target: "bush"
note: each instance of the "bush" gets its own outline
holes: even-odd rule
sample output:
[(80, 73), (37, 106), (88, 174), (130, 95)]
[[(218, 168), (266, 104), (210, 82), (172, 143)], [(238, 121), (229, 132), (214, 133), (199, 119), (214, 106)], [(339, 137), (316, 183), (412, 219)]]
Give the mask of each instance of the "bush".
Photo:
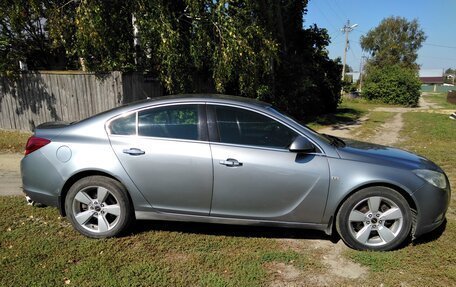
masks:
[(357, 91), (357, 88), (359, 84), (359, 81), (354, 82), (353, 83), (351, 79), (347, 80), (344, 80), (342, 83), (342, 88), (344, 92), (345, 93), (349, 93)]
[(447, 97), (447, 102), (452, 104), (456, 104), (456, 91), (452, 90), (448, 92)]
[(367, 75), (363, 89), (363, 96), (371, 100), (379, 100), (382, 102), (390, 104), (396, 104), (413, 107), (417, 106), (419, 100), (421, 83), (415, 70), (394, 65), (392, 66), (380, 68), (372, 67)]

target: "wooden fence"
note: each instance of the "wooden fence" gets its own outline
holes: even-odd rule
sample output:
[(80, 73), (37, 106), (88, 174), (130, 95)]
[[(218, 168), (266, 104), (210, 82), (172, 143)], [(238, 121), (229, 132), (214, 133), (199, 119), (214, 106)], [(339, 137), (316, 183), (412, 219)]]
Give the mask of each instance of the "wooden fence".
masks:
[(0, 78), (0, 129), (10, 129), (26, 131), (32, 131), (36, 125), (50, 121), (76, 121), (123, 104), (149, 97), (160, 97), (163, 93), (160, 83), (156, 80), (139, 73), (127, 73), (115, 72), (104, 74), (98, 74), (75, 71), (43, 71), (22, 73), (16, 81), (5, 78)]

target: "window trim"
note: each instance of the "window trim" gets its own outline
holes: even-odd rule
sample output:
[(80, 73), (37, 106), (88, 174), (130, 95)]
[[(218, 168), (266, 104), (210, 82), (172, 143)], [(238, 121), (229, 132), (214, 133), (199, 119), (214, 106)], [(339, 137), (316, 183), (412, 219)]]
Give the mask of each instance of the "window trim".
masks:
[[(180, 102), (175, 103), (169, 103), (163, 104), (144, 107), (129, 111), (116, 116), (108, 120), (105, 125), (105, 129), (109, 136), (122, 137), (133, 137), (150, 139), (171, 140), (177, 141), (198, 142), (208, 142), (209, 139), (208, 134), (206, 108), (206, 102), (188, 102), (184, 103)], [(197, 126), (199, 135), (199, 139), (186, 139), (170, 137), (165, 137), (147, 136), (139, 135), (139, 112), (147, 110), (155, 109), (159, 108), (177, 106), (183, 106), (186, 105), (192, 105), (197, 106), (198, 118), (198, 124)], [(135, 124), (136, 128), (136, 134), (132, 135), (124, 135), (112, 134), (110, 126), (112, 122), (119, 118), (126, 117), (133, 113), (137, 114), (136, 115), (136, 120)]]
[[(285, 152), (291, 152), (287, 149), (284, 149), (265, 147), (250, 145), (245, 145), (225, 143), (220, 142), (215, 113), (215, 106), (220, 106), (236, 108), (258, 113), (279, 122), (297, 133), (311, 142), (317, 149), (317, 151), (312, 153), (307, 153), (310, 155), (325, 155), (320, 145), (315, 141), (307, 136), (302, 132), (275, 116), (260, 110), (245, 106), (228, 103), (201, 101), (196, 101), (194, 102), (178, 102), (157, 104), (143, 107), (128, 111), (113, 117), (105, 122), (105, 130), (109, 136), (120, 137), (134, 137), (147, 139), (166, 140), (200, 143), (207, 143), (237, 147), (260, 149)], [(138, 135), (138, 112), (149, 109), (175, 105), (199, 105), (200, 109), (199, 110), (200, 119), (199, 125), (202, 125), (202, 131), (205, 133), (206, 139), (193, 140), (172, 138), (141, 136)], [(111, 122), (118, 118), (130, 115), (132, 113), (136, 113), (136, 135), (118, 135), (110, 133), (110, 126)]]
[(206, 107), (208, 120), (209, 136), (209, 141), (211, 144), (224, 145), (238, 147), (251, 148), (268, 150), (279, 151), (283, 151), (290, 152), (289, 149), (283, 148), (277, 148), (261, 146), (253, 145), (249, 145), (229, 143), (221, 142), (220, 139), (219, 129), (218, 128), (216, 115), (215, 106), (221, 106), (225, 107), (236, 108), (260, 114), (273, 120), (278, 122), (308, 140), (316, 147), (317, 151), (309, 154), (324, 155), (323, 150), (317, 143), (295, 128), (291, 126), (282, 120), (267, 113), (266, 112), (248, 107), (232, 104), (216, 103), (210, 102), (206, 102)]
[(209, 139), (210, 142), (220, 142), (220, 136), (218, 128), (216, 114), (214, 106), (211, 104), (206, 104), (207, 125), (208, 129)]

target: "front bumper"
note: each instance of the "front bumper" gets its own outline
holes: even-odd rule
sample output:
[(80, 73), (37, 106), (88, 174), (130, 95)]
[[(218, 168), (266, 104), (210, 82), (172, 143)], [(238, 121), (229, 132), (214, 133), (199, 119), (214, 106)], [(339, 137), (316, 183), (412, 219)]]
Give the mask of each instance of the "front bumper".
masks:
[(417, 206), (417, 215), (415, 229), (413, 236), (416, 238), (437, 228), (445, 221), (445, 215), (449, 207), (451, 196), (451, 190), (448, 180), (446, 189), (440, 189), (430, 184), (425, 184), (413, 194), (416, 200)]

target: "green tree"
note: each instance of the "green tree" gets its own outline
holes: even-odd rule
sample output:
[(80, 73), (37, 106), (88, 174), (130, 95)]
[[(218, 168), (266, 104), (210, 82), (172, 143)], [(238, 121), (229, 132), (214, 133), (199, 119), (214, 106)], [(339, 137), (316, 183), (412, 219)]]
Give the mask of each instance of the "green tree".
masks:
[(279, 44), (279, 52), (278, 59), (273, 62), (273, 76), (270, 82), (272, 93), (264, 98), (297, 117), (304, 118), (310, 115), (334, 111), (337, 107), (340, 99), (341, 81), (340, 77), (342, 66), (339, 59), (333, 60), (329, 59), (327, 48), (330, 42), (329, 36), (326, 29), (322, 29), (314, 25), (304, 29), (303, 24), (306, 12), (307, 1), (286, 1), (264, 0), (258, 1), (260, 8), (259, 16), (261, 20)]
[(129, 70), (133, 69), (133, 51), (131, 14), (133, 1), (126, 1), (114, 0), (110, 1), (92, 0), (71, 1), (65, 0), (0, 0), (1, 7), (0, 12), (0, 75), (17, 73), (19, 68), (19, 61), (26, 62), (29, 70), (46, 69), (80, 69), (79, 59), (83, 59), (88, 69), (94, 71)]
[(131, 14), (134, 2), (130, 0), (123, 1), (117, 0), (108, 1), (98, 0), (81, 0), (62, 3), (54, 3), (49, 7), (47, 15), (50, 38), (54, 46), (64, 46), (67, 57), (69, 57), (73, 64), (79, 66), (83, 65), (85, 69), (93, 71), (107, 71), (118, 70), (123, 71), (135, 69), (134, 60), (133, 33)]
[(47, 2), (36, 0), (14, 0), (10, 1), (4, 0), (0, 0), (0, 36), (0, 75), (10, 75), (19, 69), (19, 60), (24, 62), (33, 69), (38, 69), (46, 67), (54, 60), (53, 57), (58, 53), (57, 49), (51, 48), (50, 42), (46, 36), (45, 15)]
[(353, 68), (347, 64), (346, 63), (345, 68), (346, 73), (348, 73), (353, 72)]
[(78, 56), (84, 59), (87, 66), (90, 70), (95, 71), (130, 70), (134, 68), (133, 49), (133, 31), (131, 19), (131, 9), (132, 1), (81, 0), (76, 12), (75, 24), (76, 24), (75, 44), (74, 48)]
[(237, 94), (254, 97), (263, 93), (268, 87), (265, 80), (271, 72), (270, 68), (271, 62), (277, 55), (277, 45), (272, 37), (260, 24), (256, 15), (257, 6), (255, 1), (210, 1), (190, 0), (182, 1), (140, 0), (135, 13), (138, 23), (142, 48), (145, 52), (146, 66), (161, 77), (167, 90), (172, 93), (199, 91), (199, 82), (210, 83), (217, 92), (226, 92), (233, 91), (230, 87), (235, 86)]
[(412, 69), (400, 66), (401, 65), (394, 65), (385, 67), (373, 69), (367, 75), (363, 89), (363, 95), (371, 100), (379, 100), (386, 103), (392, 104), (396, 104), (413, 107), (418, 105), (420, 94), (421, 83), (417, 76), (416, 72)]
[(421, 46), (426, 37), (417, 20), (415, 19), (409, 22), (407, 19), (400, 17), (390, 17), (385, 19), (375, 28), (369, 31), (366, 36), (361, 36), (361, 45), (363, 49), (370, 53), (372, 57), (367, 61), (366, 68), (367, 75), (365, 79), (363, 90), (363, 95), (369, 99), (375, 99), (380, 100), (386, 103), (397, 104), (408, 106), (417, 106), (420, 94), (420, 82), (418, 78), (417, 51)]
[(234, 1), (190, 0), (182, 1), (140, 0), (134, 12), (139, 24), (144, 67), (161, 78), (168, 92), (205, 92), (208, 86), (215, 91), (267, 100), (301, 118), (307, 115), (335, 110), (339, 102), (341, 85), (340, 78), (341, 67), (340, 62), (329, 59), (326, 48), (329, 43), (329, 37), (326, 30), (313, 26), (303, 30), (303, 18), (307, 1), (278, 1), (272, 0), (252, 1)]
[(368, 68), (373, 66), (384, 67), (397, 64), (409, 68), (418, 69), (418, 65), (416, 64), (417, 52), (426, 38), (424, 31), (420, 27), (417, 19), (409, 21), (404, 17), (391, 17), (383, 19), (379, 25), (375, 28), (370, 30), (365, 36), (361, 36), (360, 42), (363, 49), (371, 54), (372, 56), (368, 62)]
[(326, 29), (321, 29), (316, 26), (312, 26), (309, 28), (295, 30), (292, 36), (287, 37), (287, 41), (288, 48), (287, 52), (282, 54), (275, 71), (276, 87), (276, 91), (273, 102), (290, 113), (300, 118), (304, 118), (310, 115), (325, 113), (335, 111), (339, 103), (342, 84), (340, 77), (342, 70), (342, 66), (339, 59), (333, 60), (329, 59), (326, 48), (330, 41)]
[[(83, 0), (76, 1), (60, 0), (13, 0), (14, 5), (8, 6), (9, 1), (0, 0), (4, 10), (0, 11), (2, 19), (0, 43), (0, 71), (9, 71), (21, 58), (41, 63), (31, 63), (30, 69), (55, 67), (77, 69), (84, 67), (90, 71), (137, 70), (157, 76), (161, 81), (167, 93), (219, 92), (261, 99), (271, 102), (300, 118), (313, 114), (331, 111), (337, 107), (340, 97), (341, 82), (340, 77), (341, 69), (340, 60), (330, 60), (326, 48), (330, 41), (327, 31), (314, 25), (304, 29), (303, 22), (308, 0), (289, 1), (263, 0)], [(139, 46), (134, 47), (133, 18), (139, 30)], [(39, 41), (31, 41), (35, 33), (33, 29), (39, 29)], [(46, 59), (61, 58), (59, 66)], [(20, 7), (23, 1), (30, 4)], [(28, 50), (40, 51), (34, 54)], [(9, 32), (13, 26), (14, 33)]]

